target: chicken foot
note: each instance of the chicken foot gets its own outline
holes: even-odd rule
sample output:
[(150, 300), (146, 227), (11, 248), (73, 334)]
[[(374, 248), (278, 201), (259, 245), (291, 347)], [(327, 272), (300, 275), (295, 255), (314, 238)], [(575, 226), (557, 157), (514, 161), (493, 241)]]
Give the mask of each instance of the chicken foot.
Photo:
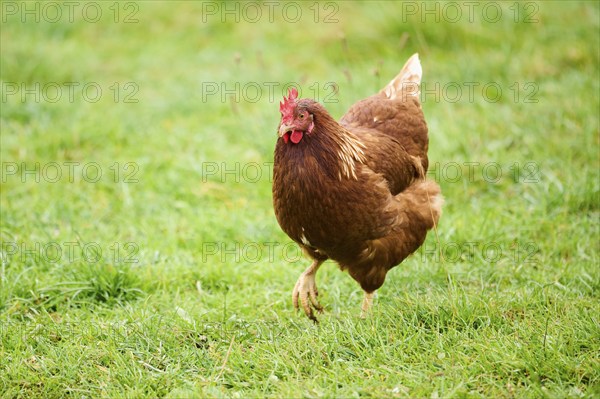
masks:
[(313, 307), (318, 313), (323, 313), (323, 308), (318, 301), (318, 291), (315, 279), (316, 274), (323, 261), (321, 260), (314, 260), (312, 264), (301, 274), (293, 290), (293, 304), (295, 309), (298, 310), (300, 304), (308, 317), (315, 322), (318, 322), (313, 311)]

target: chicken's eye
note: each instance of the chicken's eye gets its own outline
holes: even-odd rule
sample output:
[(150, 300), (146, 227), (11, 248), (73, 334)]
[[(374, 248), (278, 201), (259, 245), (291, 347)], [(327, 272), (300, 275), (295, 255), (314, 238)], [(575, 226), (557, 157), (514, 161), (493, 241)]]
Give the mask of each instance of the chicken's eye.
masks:
[(300, 119), (303, 119), (305, 115), (303, 114), (305, 113), (301, 113), (299, 116)]

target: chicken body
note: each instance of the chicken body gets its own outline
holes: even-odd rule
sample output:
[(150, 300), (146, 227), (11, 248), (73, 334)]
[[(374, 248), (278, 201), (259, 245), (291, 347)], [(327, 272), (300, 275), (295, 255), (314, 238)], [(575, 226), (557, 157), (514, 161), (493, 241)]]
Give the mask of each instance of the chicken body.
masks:
[(298, 100), (291, 94), (282, 104), (282, 119), (275, 151), (273, 194), (275, 214), (281, 227), (314, 261), (300, 277), (293, 292), (294, 307), (302, 306), (308, 317), (316, 321), (313, 310), (321, 311), (315, 279), (316, 272), (324, 260), (333, 259), (360, 284), (365, 293), (362, 310), (366, 313), (371, 304), (373, 292), (384, 283), (387, 272), (415, 251), (422, 245), (428, 230), (435, 226), (441, 214), (442, 199), (439, 187), (435, 182), (426, 180), (428, 140), (427, 128), (417, 95), (421, 76), (419, 59), (416, 55), (411, 57), (398, 76), (379, 93), (354, 104), (338, 124), (321, 105), (309, 99)]

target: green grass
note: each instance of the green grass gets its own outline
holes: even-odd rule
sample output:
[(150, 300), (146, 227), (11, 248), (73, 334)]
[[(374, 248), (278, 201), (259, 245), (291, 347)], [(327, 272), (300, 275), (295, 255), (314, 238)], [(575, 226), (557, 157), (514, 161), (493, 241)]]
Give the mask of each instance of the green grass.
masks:
[[(279, 4), (270, 23), (266, 5), (257, 23), (206, 13), (220, 2), (121, 2), (116, 23), (114, 2), (101, 3), (102, 16), (97, 23), (82, 15), (83, 3), (75, 7), (73, 23), (64, 7), (62, 19), (53, 23), (54, 10), (40, 8), (41, 20), (23, 16), (23, 7), (36, 8), (34, 3), (1, 2), (1, 142), (0, 397), (507, 397), (598, 397), (600, 393), (599, 78), (600, 8), (596, 2), (521, 2), (516, 23), (514, 2), (499, 3), (503, 17), (495, 23), (482, 17), (483, 5), (475, 5), (472, 23), (468, 21), (468, 7), (459, 1), (463, 17), (455, 23), (442, 18), (450, 3), (439, 3), (439, 22), (419, 9), (411, 16), (405, 4), (426, 7), (420, 2), (362, 2), (318, 3), (319, 23), (315, 23), (313, 2), (303, 3), (300, 22), (286, 22)], [(423, 248), (390, 273), (375, 302), (374, 312), (366, 321), (358, 318), (362, 292), (357, 284), (328, 261), (316, 278), (326, 310), (318, 326), (292, 310), (291, 289), (309, 260), (301, 257), (278, 227), (272, 211), (269, 176), (283, 84), (297, 82), (338, 117), (354, 102), (372, 93), (390, 80), (413, 52), (420, 52), (424, 73), (423, 105), (430, 129), (430, 177), (439, 181), (447, 201), (437, 236), (430, 234)], [(229, 94), (221, 101), (221, 85), (234, 90), (239, 83), (239, 103)], [(332, 10), (337, 22), (323, 23)], [(268, 84), (279, 83), (269, 99)], [(136, 23), (122, 21), (133, 11)], [(522, 21), (532, 11), (537, 22)], [(69, 84), (76, 84), (72, 100), (68, 94)], [(475, 86), (472, 99), (464, 82)], [(56, 86), (63, 94), (54, 102)], [(457, 85), (463, 96), (455, 99)]]

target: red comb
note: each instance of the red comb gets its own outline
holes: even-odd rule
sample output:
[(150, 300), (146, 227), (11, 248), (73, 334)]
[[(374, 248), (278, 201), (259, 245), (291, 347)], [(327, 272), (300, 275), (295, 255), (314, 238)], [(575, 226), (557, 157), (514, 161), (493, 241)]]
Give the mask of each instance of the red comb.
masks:
[(296, 105), (296, 100), (298, 96), (297, 88), (293, 87), (288, 90), (288, 97), (284, 97), (283, 101), (280, 102), (280, 111), (284, 119), (290, 118)]

